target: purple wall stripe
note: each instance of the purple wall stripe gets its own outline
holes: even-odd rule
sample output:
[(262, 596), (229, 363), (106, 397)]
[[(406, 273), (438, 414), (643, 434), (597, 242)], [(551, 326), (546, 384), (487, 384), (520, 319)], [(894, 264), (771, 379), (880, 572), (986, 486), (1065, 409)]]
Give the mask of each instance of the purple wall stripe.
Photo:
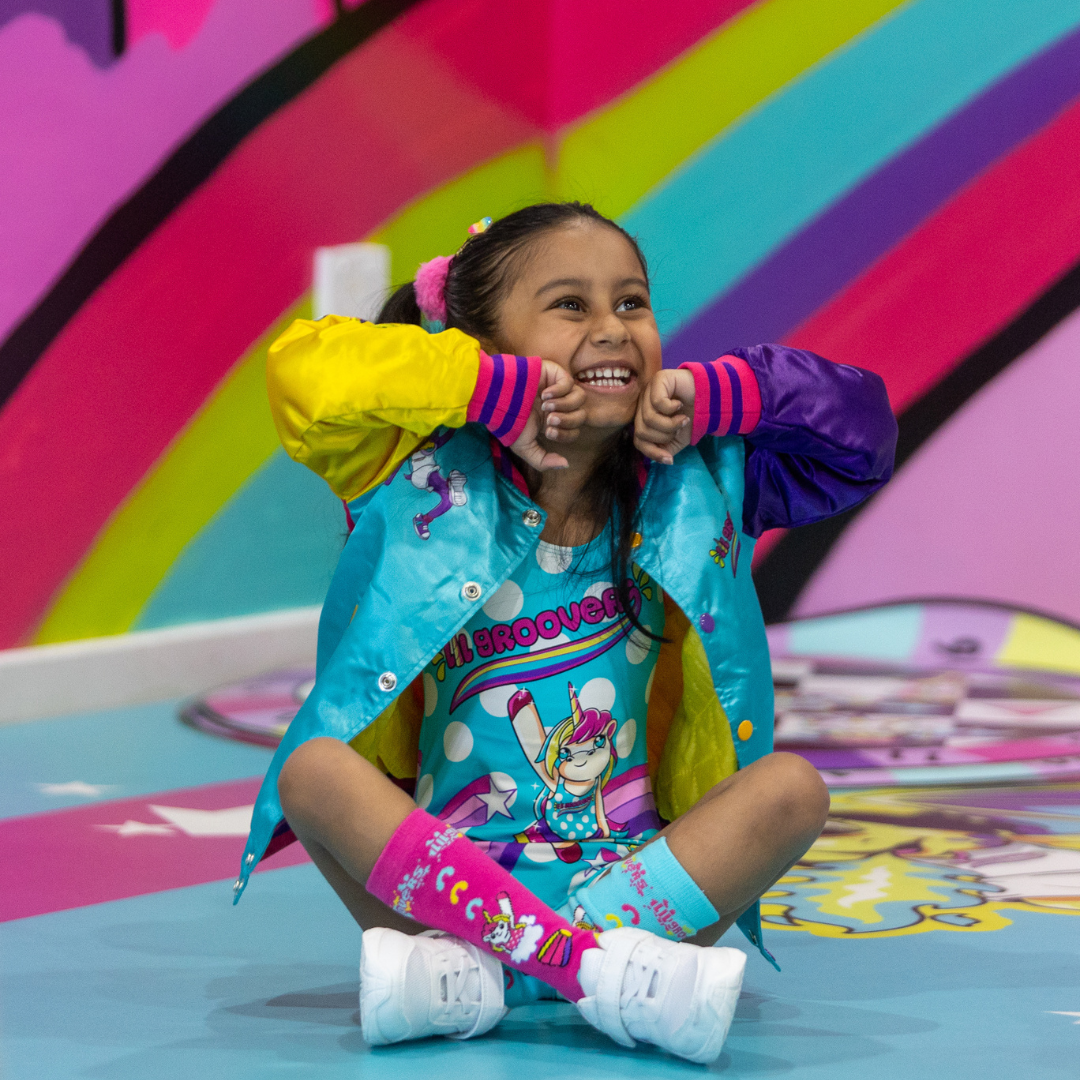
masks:
[(664, 364), (670, 367), (716, 355), (731, 346), (782, 339), (971, 180), (1022, 141), (1036, 133), (1080, 93), (1080, 30), (1074, 31), (1006, 76), (855, 188), (700, 313), (665, 345)]

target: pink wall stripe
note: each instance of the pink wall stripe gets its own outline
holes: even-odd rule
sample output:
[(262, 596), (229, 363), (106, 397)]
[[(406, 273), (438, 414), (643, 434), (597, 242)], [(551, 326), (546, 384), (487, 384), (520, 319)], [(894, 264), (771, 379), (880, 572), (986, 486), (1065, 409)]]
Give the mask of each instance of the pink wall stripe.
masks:
[(894, 410), (899, 412), (937, 383), (956, 363), (1018, 314), (1080, 257), (1080, 104), (1076, 104), (958, 195), (830, 303), (794, 331), (786, 342), (820, 353), (831, 360), (869, 368), (884, 377)]

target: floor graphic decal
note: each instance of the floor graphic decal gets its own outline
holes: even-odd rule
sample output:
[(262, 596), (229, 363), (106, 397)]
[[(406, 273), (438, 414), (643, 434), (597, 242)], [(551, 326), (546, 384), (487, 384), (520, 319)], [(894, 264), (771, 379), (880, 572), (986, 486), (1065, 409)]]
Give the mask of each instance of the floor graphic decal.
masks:
[(1020, 911), (1064, 915), (1080, 915), (1080, 784), (909, 790), (887, 788), (835, 793), (827, 829), (803, 859), (763, 900), (763, 918), (768, 925), (833, 937), (880, 937), (932, 931), (991, 931), (1010, 926), (1010, 913)]

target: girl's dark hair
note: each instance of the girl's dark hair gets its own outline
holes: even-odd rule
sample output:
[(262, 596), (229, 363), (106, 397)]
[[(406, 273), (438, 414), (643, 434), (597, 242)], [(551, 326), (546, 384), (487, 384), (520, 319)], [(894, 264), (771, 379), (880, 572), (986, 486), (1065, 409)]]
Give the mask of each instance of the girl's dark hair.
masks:
[[(530, 205), (492, 223), (484, 232), (471, 236), (451, 260), (446, 285), (447, 328), (456, 328), (478, 339), (498, 340), (500, 306), (512, 288), (528, 248), (546, 232), (579, 223), (596, 223), (615, 230), (630, 244), (648, 280), (647, 262), (635, 238), (588, 203), (565, 202)], [(609, 451), (599, 459), (579, 494), (583, 511), (599, 527), (609, 522), (611, 576), (623, 608), (634, 627), (648, 638), (663, 640), (643, 627), (631, 605), (629, 583), (639, 492), (632, 428), (628, 426), (616, 436)], [(381, 323), (424, 323), (412, 283), (400, 286), (384, 304), (376, 320)], [(542, 484), (542, 475), (516, 460), (534, 496)]]

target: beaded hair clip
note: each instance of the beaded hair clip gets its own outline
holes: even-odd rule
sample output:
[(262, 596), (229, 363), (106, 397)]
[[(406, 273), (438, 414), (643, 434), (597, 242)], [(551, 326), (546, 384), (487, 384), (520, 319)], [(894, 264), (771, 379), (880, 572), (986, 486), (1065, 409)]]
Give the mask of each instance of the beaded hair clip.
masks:
[[(438, 256), (421, 264), (414, 279), (414, 290), (422, 319), (422, 324), (428, 332), (437, 333), (445, 329), (447, 314), (445, 298), (445, 289), (452, 256)], [(468, 227), (468, 235), (475, 236), (485, 232), (492, 224), (492, 217), (485, 217)]]

